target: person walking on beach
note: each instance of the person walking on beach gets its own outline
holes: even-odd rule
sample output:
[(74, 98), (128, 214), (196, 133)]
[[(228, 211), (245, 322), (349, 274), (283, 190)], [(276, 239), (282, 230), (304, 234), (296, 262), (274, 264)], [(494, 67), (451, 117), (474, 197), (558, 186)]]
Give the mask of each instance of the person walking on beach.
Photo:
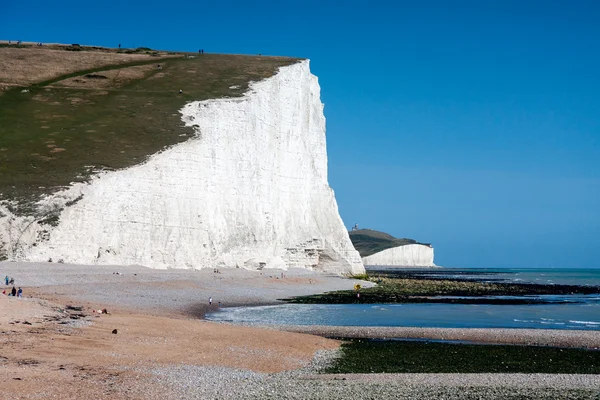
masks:
[(212, 305), (212, 297), (209, 297), (209, 305)]
[(17, 297), (22, 297), (22, 293), (23, 291), (21, 287), (20, 286), (17, 292)]
[(13, 285), (11, 293), (13, 297), (15, 297), (17, 292), (17, 291), (16, 289)]
[(6, 275), (5, 279), (5, 283), (8, 287), (9, 282), (9, 278), (8, 275)]

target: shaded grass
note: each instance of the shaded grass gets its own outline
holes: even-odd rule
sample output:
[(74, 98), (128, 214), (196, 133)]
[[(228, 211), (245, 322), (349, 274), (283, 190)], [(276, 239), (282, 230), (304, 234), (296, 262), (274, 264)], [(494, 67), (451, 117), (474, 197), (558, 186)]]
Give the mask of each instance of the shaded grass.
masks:
[(343, 344), (341, 348), (342, 357), (338, 359), (324, 372), (329, 373), (533, 373), (596, 374), (600, 373), (600, 351), (592, 350), (529, 346), (457, 344), (429, 342), (391, 341), (371, 341), (355, 340)]
[[(178, 110), (187, 102), (229, 96), (239, 96), (247, 89), (250, 81), (257, 81), (274, 75), (279, 67), (291, 64), (299, 60), (285, 57), (261, 57), (208, 54), (193, 58), (161, 59), (79, 71), (30, 86), (28, 92), (22, 93), (20, 88), (9, 90), (0, 97), (0, 199), (18, 200), (20, 213), (30, 213), (32, 202), (73, 182), (84, 181), (96, 170), (109, 170), (123, 168), (142, 162), (149, 156), (169, 146), (186, 140), (194, 134), (193, 129), (184, 127)], [(51, 87), (53, 83), (72, 77), (149, 63), (162, 65), (162, 70), (154, 69), (143, 78), (114, 89), (91, 89), (60, 87)], [(240, 90), (228, 89), (239, 84)]]

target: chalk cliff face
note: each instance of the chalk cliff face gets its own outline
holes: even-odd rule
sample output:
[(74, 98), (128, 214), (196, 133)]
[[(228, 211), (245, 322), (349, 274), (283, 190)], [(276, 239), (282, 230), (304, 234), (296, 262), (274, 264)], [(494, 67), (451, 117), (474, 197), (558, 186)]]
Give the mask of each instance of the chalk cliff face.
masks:
[(434, 251), (433, 247), (419, 244), (411, 244), (387, 249), (363, 258), (363, 262), (365, 266), (391, 266), (414, 267), (428, 267), (435, 266), (434, 261)]
[(195, 127), (196, 137), (153, 156), (143, 164), (123, 170), (101, 174), (88, 184), (78, 184), (40, 204), (50, 210), (62, 209), (57, 227), (38, 223), (31, 218), (15, 218), (6, 210), (0, 214), (0, 246), (3, 241), (9, 258), (34, 261), (59, 260), (75, 263), (112, 264), (138, 264), (156, 268), (212, 268), (216, 267), (269, 268), (305, 267), (338, 273), (360, 273), (364, 270), (360, 257), (353, 247), (338, 212), (333, 192), (328, 185), (324, 117), (317, 78), (310, 73), (308, 60), (282, 69), (273, 77), (254, 84), (244, 98), (212, 100), (187, 104), (181, 111), (184, 124)]

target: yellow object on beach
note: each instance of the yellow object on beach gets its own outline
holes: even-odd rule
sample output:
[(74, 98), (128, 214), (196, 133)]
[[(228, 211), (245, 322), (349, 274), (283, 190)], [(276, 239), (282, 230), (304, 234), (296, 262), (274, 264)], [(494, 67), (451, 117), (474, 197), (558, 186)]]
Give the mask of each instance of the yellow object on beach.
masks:
[(354, 285), (354, 290), (358, 291), (359, 290), (361, 289), (361, 285), (357, 283), (357, 284)]

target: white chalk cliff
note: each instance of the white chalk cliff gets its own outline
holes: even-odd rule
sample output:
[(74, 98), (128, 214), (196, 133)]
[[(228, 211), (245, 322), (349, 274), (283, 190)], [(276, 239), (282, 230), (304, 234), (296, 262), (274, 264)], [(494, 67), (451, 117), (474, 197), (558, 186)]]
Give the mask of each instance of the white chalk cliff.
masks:
[(410, 244), (397, 247), (390, 248), (362, 258), (362, 260), (365, 266), (390, 266), (413, 267), (431, 267), (435, 266), (434, 261), (434, 248), (429, 246), (420, 244)]
[(119, 171), (102, 173), (87, 184), (78, 184), (41, 202), (39, 207), (62, 209), (57, 227), (38, 223), (32, 218), (15, 217), (5, 208), (0, 210), (0, 245), (4, 242), (8, 258), (35, 261), (60, 260), (71, 263), (100, 264), (137, 264), (155, 268), (192, 268), (237, 267), (252, 269), (302, 267), (338, 273), (359, 273), (364, 271), (360, 257), (353, 247), (339, 214), (333, 191), (328, 185), (325, 122), (317, 78), (310, 73), (308, 60), (281, 69), (274, 77), (255, 83), (244, 97), (188, 103), (181, 111), (184, 124), (195, 127), (196, 137), (151, 156), (145, 163)]

